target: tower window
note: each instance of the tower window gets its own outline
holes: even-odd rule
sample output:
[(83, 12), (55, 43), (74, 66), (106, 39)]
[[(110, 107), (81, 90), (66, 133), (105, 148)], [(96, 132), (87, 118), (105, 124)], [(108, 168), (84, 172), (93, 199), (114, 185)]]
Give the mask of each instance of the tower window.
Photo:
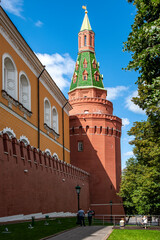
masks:
[(79, 66), (79, 62), (76, 62), (76, 72), (78, 70)]
[(83, 142), (82, 141), (78, 141), (78, 151), (81, 152), (83, 151)]
[(96, 81), (99, 81), (99, 74), (97, 70), (94, 74), (94, 77)]
[(75, 83), (77, 79), (77, 75), (78, 74), (74, 73), (73, 78), (73, 83)]
[(95, 58), (92, 63), (93, 68), (95, 69), (97, 67), (96, 64)]
[(84, 46), (87, 46), (87, 36), (85, 34), (84, 39)]
[(90, 46), (92, 46), (92, 36), (90, 36)]
[(88, 77), (88, 73), (85, 69), (83, 72), (83, 80), (86, 81)]
[(87, 68), (87, 60), (85, 58), (83, 62), (83, 67), (86, 68)]

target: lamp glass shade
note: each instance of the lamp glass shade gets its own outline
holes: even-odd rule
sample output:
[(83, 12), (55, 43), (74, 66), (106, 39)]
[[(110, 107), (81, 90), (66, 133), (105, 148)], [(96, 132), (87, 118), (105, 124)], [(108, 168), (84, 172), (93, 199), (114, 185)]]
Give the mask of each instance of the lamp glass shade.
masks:
[(81, 187), (78, 185), (75, 187), (77, 194), (80, 194)]

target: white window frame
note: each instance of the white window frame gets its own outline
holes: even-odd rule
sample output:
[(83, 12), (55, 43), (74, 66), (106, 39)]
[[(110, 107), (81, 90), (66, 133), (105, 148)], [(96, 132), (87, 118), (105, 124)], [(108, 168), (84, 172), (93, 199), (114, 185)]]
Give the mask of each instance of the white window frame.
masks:
[[(51, 106), (50, 102), (46, 96), (44, 99), (44, 124), (45, 122), (50, 128), (51, 126)], [(45, 102), (48, 101), (50, 109), (49, 111), (50, 113), (49, 122), (49, 126), (46, 122), (45, 119)]]
[(21, 76), (24, 75), (25, 76), (28, 83), (28, 91), (29, 105), (29, 109), (27, 109), (31, 111), (31, 87), (30, 82), (25, 72), (23, 71), (22, 70), (19, 74), (19, 102), (22, 103), (21, 94)]
[(18, 88), (17, 84), (18, 86), (17, 81), (17, 68), (13, 59), (8, 53), (4, 53), (2, 57), (2, 89), (6, 91), (7, 92), (5, 88), (5, 84), (4, 73), (5, 64), (4, 63), (5, 59), (8, 58), (10, 59), (15, 69), (15, 97), (12, 97), (17, 100), (18, 100), (18, 95), (17, 86)]
[[(55, 106), (53, 106), (52, 109), (52, 129), (57, 133), (59, 133), (59, 125), (58, 116), (58, 112)], [(56, 129), (53, 128), (53, 110), (57, 111), (56, 112)]]

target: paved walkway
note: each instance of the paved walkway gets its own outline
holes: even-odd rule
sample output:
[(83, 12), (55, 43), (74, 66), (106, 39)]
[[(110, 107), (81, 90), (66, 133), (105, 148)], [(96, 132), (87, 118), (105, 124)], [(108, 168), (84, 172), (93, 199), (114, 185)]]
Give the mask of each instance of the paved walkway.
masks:
[(49, 240), (106, 240), (107, 238), (113, 230), (112, 231), (112, 226), (88, 226), (84, 227), (78, 227), (68, 231), (60, 234), (56, 236), (50, 237), (52, 238), (46, 238)]

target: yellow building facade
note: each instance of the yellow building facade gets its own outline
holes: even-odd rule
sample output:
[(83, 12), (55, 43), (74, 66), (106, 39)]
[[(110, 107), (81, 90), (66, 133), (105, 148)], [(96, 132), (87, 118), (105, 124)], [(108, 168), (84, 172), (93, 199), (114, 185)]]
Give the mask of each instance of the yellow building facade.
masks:
[(69, 123), (69, 111), (71, 107), (67, 100), (37, 57), (26, 42), (12, 22), (2, 8), (0, 6), (0, 92), (1, 90), (0, 99), (0, 133), (6, 133), (11, 137), (15, 137), (21, 141), (43, 151), (47, 152), (47, 154), (53, 155), (59, 159), (70, 163)]

